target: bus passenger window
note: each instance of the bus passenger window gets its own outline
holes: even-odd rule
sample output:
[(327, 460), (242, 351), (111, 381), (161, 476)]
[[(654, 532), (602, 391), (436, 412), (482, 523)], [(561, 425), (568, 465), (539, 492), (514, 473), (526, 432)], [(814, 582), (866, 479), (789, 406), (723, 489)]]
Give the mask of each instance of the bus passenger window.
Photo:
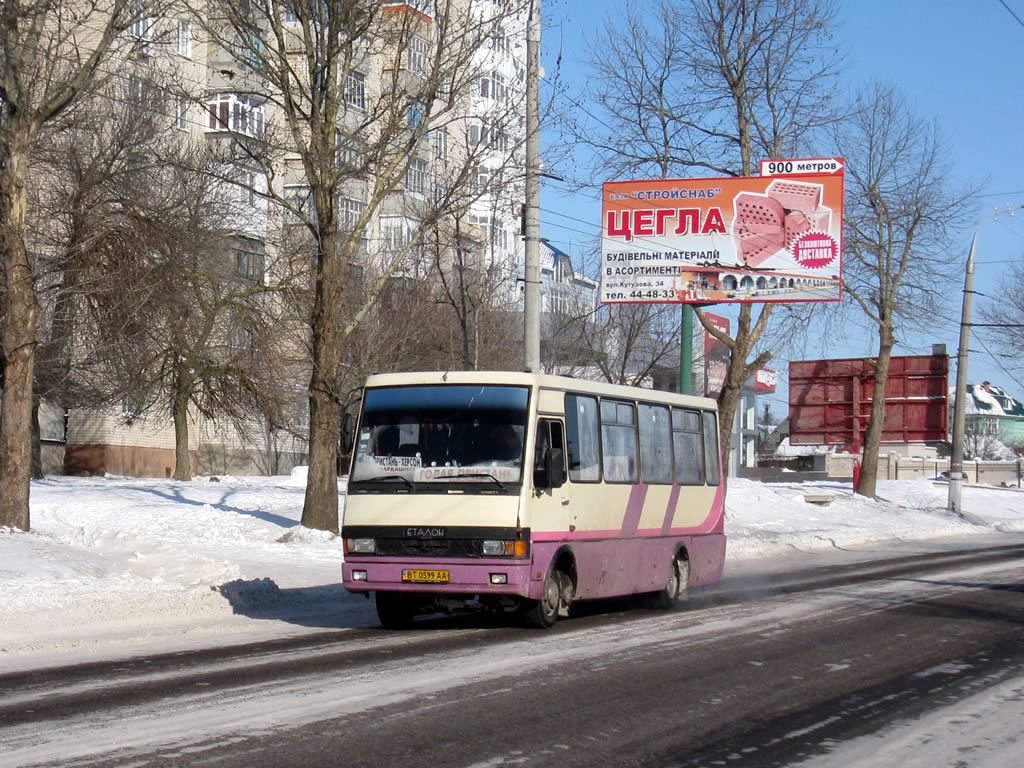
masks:
[(675, 479), (679, 485), (700, 485), (704, 484), (705, 464), (700, 412), (673, 408), (672, 415)]
[(633, 403), (625, 403), (608, 400), (601, 400), (602, 461), (605, 480), (609, 482), (634, 483), (638, 482), (637, 459), (637, 431)]
[(565, 399), (567, 450), (569, 466), (569, 478), (574, 482), (596, 482), (600, 480), (598, 425), (598, 407), (596, 398), (582, 395), (566, 394)]
[(643, 482), (650, 484), (671, 484), (673, 476), (671, 434), (669, 411), (668, 407), (638, 404), (638, 413), (641, 465)]
[(704, 430), (704, 451), (707, 467), (707, 485), (718, 485), (720, 481), (720, 456), (716, 415), (712, 412), (703, 412)]

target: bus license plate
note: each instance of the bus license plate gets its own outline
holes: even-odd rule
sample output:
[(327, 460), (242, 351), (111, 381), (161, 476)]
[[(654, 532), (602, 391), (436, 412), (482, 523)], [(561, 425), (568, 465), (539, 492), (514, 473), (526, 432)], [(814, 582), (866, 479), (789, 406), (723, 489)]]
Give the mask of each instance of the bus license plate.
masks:
[(403, 569), (402, 574), (402, 582), (408, 582), (431, 583), (445, 583), (449, 582), (450, 575), (449, 570), (423, 569)]

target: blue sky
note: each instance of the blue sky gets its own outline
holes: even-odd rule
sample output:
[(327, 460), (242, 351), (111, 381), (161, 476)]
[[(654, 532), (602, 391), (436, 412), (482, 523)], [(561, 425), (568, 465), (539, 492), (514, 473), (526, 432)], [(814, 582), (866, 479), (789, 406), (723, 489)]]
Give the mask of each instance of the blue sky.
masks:
[[(834, 34), (844, 51), (843, 81), (852, 87), (876, 78), (901, 86), (918, 114), (936, 120), (946, 137), (953, 166), (952, 184), (974, 184), (983, 186), (974, 221), (981, 222), (994, 210), (1024, 203), (1024, 146), (1021, 57), (1024, 46), (1024, 27), (999, 0), (838, 0), (839, 22)], [(543, 62), (547, 74), (558, 70), (568, 88), (577, 92), (587, 73), (582, 61), (588, 40), (608, 16), (623, 9), (626, 3), (609, 0), (542, 0), (544, 21)], [(566, 195), (558, 182), (545, 182), (542, 194), (542, 234), (554, 244), (574, 254), (600, 230), (600, 202), (596, 194)], [(977, 251), (976, 289), (987, 295), (975, 300), (975, 322), (979, 305), (1000, 295), (1010, 263), (1024, 258), (1024, 213), (985, 221), (980, 230)], [(928, 354), (932, 343), (945, 343), (949, 352), (955, 355), (958, 340), (963, 268), (973, 230), (963, 233), (963, 242), (954, 244), (954, 253), (963, 253), (949, 268), (959, 276), (944, 317), (939, 317), (927, 337), (903, 339), (896, 354)], [(1013, 370), (1013, 362), (998, 357), (999, 347), (972, 334), (969, 380), (988, 380), (1003, 386), (1020, 399), (1024, 394), (1024, 369)], [(871, 355), (876, 343), (862, 333), (851, 333), (848, 338), (823, 340), (797, 355), (809, 358)], [(1005, 0), (1010, 9), (1024, 20), (1024, 0)], [(785, 413), (785, 389), (772, 408), (778, 416)], [(781, 372), (786, 371), (786, 360), (777, 358), (772, 365)], [(555, 63), (561, 53), (561, 68)]]

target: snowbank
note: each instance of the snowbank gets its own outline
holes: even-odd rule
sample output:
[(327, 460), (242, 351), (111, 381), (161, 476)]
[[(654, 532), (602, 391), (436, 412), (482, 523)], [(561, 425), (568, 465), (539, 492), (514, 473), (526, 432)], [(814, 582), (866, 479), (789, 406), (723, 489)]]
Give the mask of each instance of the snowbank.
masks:
[[(239, 477), (199, 478), (191, 482), (127, 478), (52, 478), (32, 483), (32, 532), (24, 533), (0, 529), (0, 669), (72, 651), (76, 660), (134, 650), (176, 649), (211, 642), (211, 638), (248, 640), (331, 627), (376, 625), (371, 606), (364, 598), (346, 593), (340, 586), (341, 540), (332, 534), (300, 526), (305, 474), (299, 469), (287, 477)], [(767, 484), (732, 478), (726, 505), (729, 562), (902, 539), (912, 540), (1004, 531), (1024, 531), (1024, 491), (966, 486), (963, 492), (965, 518), (946, 512), (947, 488), (928, 480), (881, 482), (877, 501), (856, 497), (846, 483)], [(827, 506), (806, 501), (807, 495), (832, 498)], [(338, 483), (343, 501), (346, 483)]]

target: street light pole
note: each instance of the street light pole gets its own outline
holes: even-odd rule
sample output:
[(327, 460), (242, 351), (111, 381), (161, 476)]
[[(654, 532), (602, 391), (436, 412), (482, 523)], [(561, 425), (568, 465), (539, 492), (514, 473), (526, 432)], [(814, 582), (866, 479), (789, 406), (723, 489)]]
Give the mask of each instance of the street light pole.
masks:
[(962, 514), (963, 455), (964, 451), (965, 417), (969, 331), (971, 323), (976, 244), (981, 227), (988, 220), (1024, 207), (1024, 205), (1016, 205), (988, 215), (979, 222), (972, 239), (966, 266), (964, 285), (957, 365), (956, 385), (949, 480), (948, 509), (958, 515)]
[(524, 370), (536, 373), (541, 372), (540, 349), (540, 274), (539, 259), (540, 237), (540, 147), (539, 95), (541, 26), (540, 13), (540, 0), (531, 0), (527, 31), (526, 132), (526, 183), (524, 277)]

